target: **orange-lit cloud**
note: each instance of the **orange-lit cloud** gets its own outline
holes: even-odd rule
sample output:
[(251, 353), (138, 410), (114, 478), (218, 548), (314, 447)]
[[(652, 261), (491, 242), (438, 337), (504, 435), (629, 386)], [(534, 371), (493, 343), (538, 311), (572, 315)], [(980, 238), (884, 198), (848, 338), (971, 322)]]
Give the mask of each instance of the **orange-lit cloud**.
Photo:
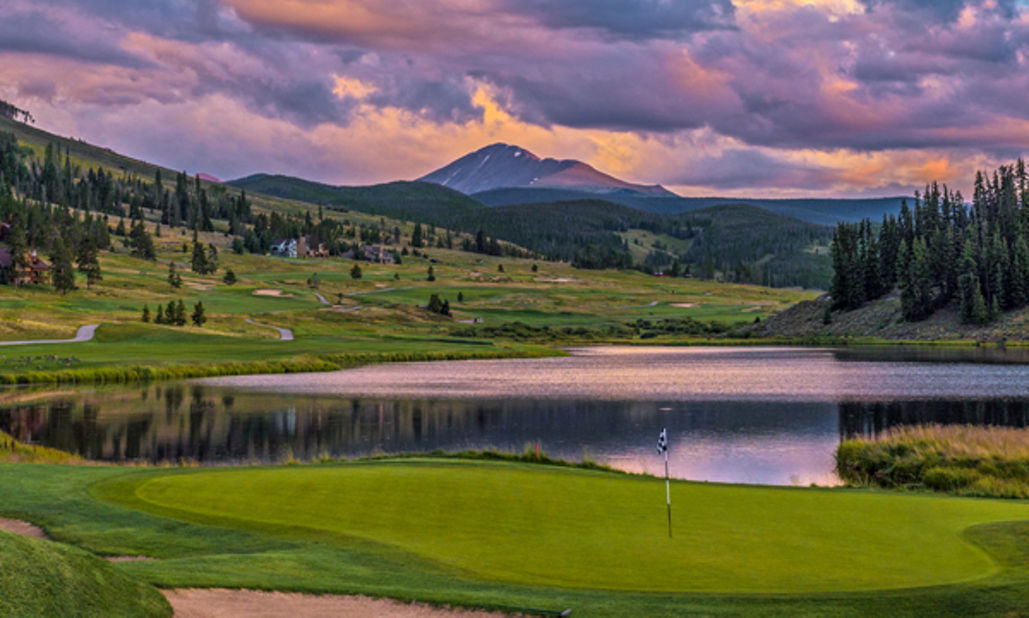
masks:
[(495, 141), (515, 143), (544, 156), (579, 159), (631, 181), (663, 184), (690, 195), (858, 195), (907, 193), (934, 178), (966, 189), (976, 169), (1005, 162), (1029, 149), (1029, 65), (1029, 15), (1025, 8), (991, 0), (946, 3), (864, 0), (706, 0), (688, 3), (655, 3), (648, 0), (443, 0), (224, 0), (187, 7), (171, 0), (155, 0), (127, 13), (113, 0), (53, 0), (45, 6), (26, 0), (11, 0), (0, 29), (0, 96), (34, 112), (42, 127), (79, 136), (175, 167), (233, 177), (257, 171), (288, 173), (334, 183), (366, 183), (419, 176), (456, 157)]

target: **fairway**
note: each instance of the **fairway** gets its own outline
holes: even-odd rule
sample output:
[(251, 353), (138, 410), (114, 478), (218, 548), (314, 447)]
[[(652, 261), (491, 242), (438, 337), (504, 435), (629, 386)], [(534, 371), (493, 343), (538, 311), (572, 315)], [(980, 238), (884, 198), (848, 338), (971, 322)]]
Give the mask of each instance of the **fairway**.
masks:
[(203, 523), (309, 537), (313, 532), (330, 544), (346, 547), (356, 540), (413, 553), (470, 578), (520, 584), (599, 589), (668, 592), (803, 593), (916, 587), (972, 580), (998, 571), (993, 561), (961, 533), (979, 523), (1027, 519), (1029, 507), (1024, 503), (854, 491), (769, 488), (677, 483), (672, 486), (674, 539), (667, 538), (663, 480), (573, 469), (489, 463), (407, 460), (402, 461), (319, 466), (206, 470), (149, 474), (130, 485), (146, 510)]

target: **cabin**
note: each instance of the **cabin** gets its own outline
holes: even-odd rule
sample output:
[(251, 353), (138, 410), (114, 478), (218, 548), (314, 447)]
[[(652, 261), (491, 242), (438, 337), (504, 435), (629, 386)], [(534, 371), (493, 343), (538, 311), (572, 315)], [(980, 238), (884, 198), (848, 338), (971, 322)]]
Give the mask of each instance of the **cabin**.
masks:
[(323, 243), (318, 242), (314, 236), (303, 236), (296, 240), (297, 246), (296, 251), (297, 257), (322, 258), (329, 257), (329, 252)]
[(19, 267), (15, 265), (13, 256), (8, 246), (1, 246), (0, 251), (0, 281), (17, 286), (27, 284), (41, 285), (49, 283), (51, 267), (48, 263), (39, 258), (36, 251), (32, 251), (26, 255), (24, 262), (28, 265)]
[(365, 245), (361, 247), (366, 260), (373, 262), (385, 264), (394, 264), (394, 255), (392, 251), (384, 248), (382, 245)]

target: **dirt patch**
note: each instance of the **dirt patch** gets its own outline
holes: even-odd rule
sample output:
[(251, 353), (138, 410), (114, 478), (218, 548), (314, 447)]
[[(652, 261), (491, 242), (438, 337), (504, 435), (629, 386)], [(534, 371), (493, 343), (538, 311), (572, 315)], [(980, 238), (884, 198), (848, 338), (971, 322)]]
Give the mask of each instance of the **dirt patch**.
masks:
[(48, 535), (40, 528), (30, 523), (14, 519), (4, 518), (0, 518), (0, 530), (3, 530), (24, 536), (42, 539), (49, 539)]
[(275, 289), (258, 289), (253, 291), (253, 295), (258, 296), (285, 297), (287, 298), (295, 296), (291, 293), (284, 293), (283, 291)]
[(669, 303), (670, 306), (680, 308), (696, 308), (700, 305), (696, 303), (691, 303), (685, 302), (687, 303)]
[(155, 561), (158, 559), (148, 556), (106, 556), (102, 559), (112, 562), (144, 562)]
[(329, 616), (363, 616), (421, 618), (451, 617), (472, 618), (499, 616), (505, 615), (480, 611), (434, 607), (429, 605), (358, 596), (319, 595), (243, 590), (215, 589), (178, 589), (162, 591), (174, 609), (176, 618), (226, 618), (238, 616), (262, 617), (267, 618), (278, 617), (301, 618)]
[(214, 287), (213, 284), (188, 281), (184, 282), (187, 287), (201, 291), (206, 291), (211, 289)]
[(742, 309), (742, 313), (761, 311), (765, 309), (765, 305), (755, 305), (757, 306), (752, 306)]
[(566, 277), (558, 277), (556, 278), (538, 278), (535, 280), (539, 282), (554, 283), (570, 283), (575, 282), (580, 280), (572, 278)]

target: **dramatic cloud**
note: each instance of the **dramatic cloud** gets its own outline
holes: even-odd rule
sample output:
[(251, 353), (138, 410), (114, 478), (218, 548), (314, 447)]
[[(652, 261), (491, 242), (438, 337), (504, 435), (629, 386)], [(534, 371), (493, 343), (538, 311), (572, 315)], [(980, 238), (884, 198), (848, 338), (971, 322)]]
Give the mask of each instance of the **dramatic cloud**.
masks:
[(1014, 0), (697, 0), (442, 0), (156, 0), (128, 8), (117, 0), (10, 0), (0, 25), (0, 96), (33, 111), (41, 127), (72, 134), (175, 167), (230, 177), (257, 171), (286, 172), (329, 182), (362, 183), (414, 177), (490, 141), (517, 143), (547, 156), (576, 157), (633, 181), (666, 184), (682, 192), (748, 195), (864, 195), (904, 193), (934, 178), (966, 188), (976, 168), (1004, 162), (1029, 150), (1029, 7)]

